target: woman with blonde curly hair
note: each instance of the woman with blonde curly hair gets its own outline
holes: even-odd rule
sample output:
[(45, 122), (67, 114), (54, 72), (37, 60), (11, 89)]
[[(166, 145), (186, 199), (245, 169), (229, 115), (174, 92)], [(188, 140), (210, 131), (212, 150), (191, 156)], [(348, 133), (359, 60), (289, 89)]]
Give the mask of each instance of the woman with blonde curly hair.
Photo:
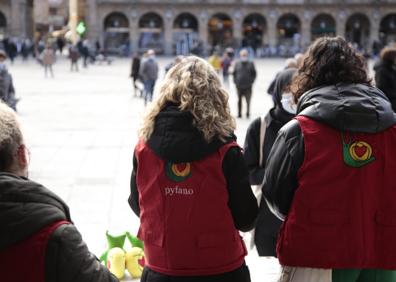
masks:
[(250, 281), (250, 274), (244, 260), (246, 249), (237, 230), (248, 231), (253, 227), (258, 208), (255, 198), (251, 191), (248, 178), (248, 172), (234, 134), (235, 122), (230, 113), (227, 92), (222, 88), (218, 75), (208, 63), (198, 57), (187, 57), (170, 69), (166, 76), (158, 96), (145, 118), (139, 133), (140, 140), (135, 148), (129, 202), (132, 209), (141, 221), (138, 237), (144, 241), (145, 247), (146, 263), (141, 281), (146, 282), (177, 281), (216, 281), (239, 282)]

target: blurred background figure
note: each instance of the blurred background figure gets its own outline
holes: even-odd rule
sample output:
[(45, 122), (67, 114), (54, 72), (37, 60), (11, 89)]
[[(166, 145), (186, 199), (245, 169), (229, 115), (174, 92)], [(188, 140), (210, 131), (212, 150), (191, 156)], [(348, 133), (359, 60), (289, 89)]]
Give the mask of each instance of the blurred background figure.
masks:
[(229, 86), (229, 74), (230, 68), (233, 62), (234, 52), (235, 51), (231, 48), (227, 48), (223, 55), (221, 63), (223, 78), (223, 83), (227, 86)]
[(146, 107), (147, 103), (147, 102), (151, 102), (152, 100), (155, 84), (158, 77), (158, 71), (159, 69), (158, 64), (155, 57), (155, 51), (151, 49), (147, 51), (147, 57), (142, 64), (142, 72), (141, 70), (142, 77), (144, 84), (144, 104)]
[(376, 87), (383, 91), (390, 101), (392, 105), (393, 111), (396, 111), (396, 47), (386, 47), (381, 51), (380, 56), (380, 60), (374, 65), (375, 76)]
[(11, 74), (9, 73), (5, 63), (6, 57), (7, 59), (6, 53), (2, 50), (0, 50), (0, 99), (15, 111), (16, 111), (16, 107), (18, 100), (20, 100), (15, 97), (15, 89), (13, 84), (13, 80)]
[(72, 45), (70, 45), (69, 50), (69, 57), (71, 65), (71, 67), (70, 69), (72, 73), (74, 69), (77, 73), (79, 70), (78, 63), (80, 56), (80, 55), (76, 46)]
[(49, 71), (52, 78), (54, 77), (53, 66), (54, 62), (55, 64), (56, 57), (55, 53), (51, 45), (49, 44), (47, 44), (41, 56), (42, 58), (42, 63), (44, 67), (44, 71), (45, 77), (47, 77)]
[(143, 93), (142, 94), (142, 89), (139, 88), (137, 84), (137, 80), (139, 79), (139, 75), (140, 71), (141, 61), (140, 57), (138, 53), (135, 53), (133, 56), (132, 60), (130, 78), (131, 76), (134, 90), (134, 96), (136, 97), (138, 93), (136, 92), (139, 92), (139, 96), (142, 97)]
[(250, 116), (250, 104), (252, 93), (252, 87), (254, 82), (256, 78), (256, 70), (254, 62), (250, 61), (248, 52), (245, 48), (240, 51), (240, 59), (236, 63), (233, 71), (234, 81), (237, 89), (238, 99), (238, 118), (242, 118), (242, 99), (244, 98), (246, 102), (246, 117), (249, 118)]
[(173, 61), (172, 61), (168, 64), (165, 66), (165, 74), (174, 66), (183, 60), (184, 56), (180, 55), (178, 56), (176, 56)]
[(214, 51), (210, 57), (208, 59), (209, 64), (215, 69), (216, 73), (220, 75), (220, 74), (222, 67), (221, 57), (219, 55), (218, 51)]

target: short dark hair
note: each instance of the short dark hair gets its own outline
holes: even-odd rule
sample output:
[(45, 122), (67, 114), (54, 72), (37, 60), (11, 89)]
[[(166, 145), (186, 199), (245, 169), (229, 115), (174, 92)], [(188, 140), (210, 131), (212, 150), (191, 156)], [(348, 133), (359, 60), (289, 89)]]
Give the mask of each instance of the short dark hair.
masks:
[(316, 40), (309, 48), (302, 64), (293, 80), (291, 88), (293, 94), (296, 101), (306, 92), (311, 89), (321, 86), (330, 85), (334, 85), (338, 83), (357, 83), (371, 85), (371, 80), (368, 76), (366, 62), (363, 56), (356, 51), (344, 38), (338, 36), (336, 37), (323, 37)]

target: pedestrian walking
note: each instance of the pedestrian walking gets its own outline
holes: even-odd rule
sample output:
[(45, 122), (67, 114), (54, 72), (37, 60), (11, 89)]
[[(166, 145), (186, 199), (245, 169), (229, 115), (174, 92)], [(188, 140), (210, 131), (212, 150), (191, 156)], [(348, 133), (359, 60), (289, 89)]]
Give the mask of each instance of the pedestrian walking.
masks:
[(375, 82), (377, 87), (382, 91), (383, 91), (388, 98), (391, 102), (393, 110), (396, 112), (396, 47), (386, 47), (381, 51), (380, 56), (380, 60), (376, 63), (374, 67), (375, 73)]
[(296, 105), (290, 90), (290, 86), (293, 76), (296, 72), (296, 69), (287, 69), (278, 73), (275, 83), (274, 90), (274, 106), (264, 115), (255, 119), (248, 127), (245, 139), (244, 148), (244, 158), (249, 171), (249, 178), (255, 194), (260, 204), (259, 212), (254, 231), (251, 240), (256, 246), (259, 256), (269, 256), (276, 257), (276, 243), (280, 226), (282, 221), (275, 216), (269, 209), (267, 204), (261, 192), (261, 185), (263, 181), (267, 159), (278, 132), (281, 128), (295, 116), (296, 110)]
[(136, 92), (139, 92), (139, 96), (142, 97), (143, 94), (141, 89), (138, 87), (137, 82), (137, 81), (139, 78), (141, 62), (140, 55), (139, 57), (138, 53), (135, 53), (132, 59), (131, 70), (130, 76), (132, 79), (132, 81), (134, 89), (134, 96), (136, 97), (138, 93)]
[(217, 74), (220, 75), (222, 67), (221, 64), (221, 57), (219, 55), (218, 51), (214, 51), (210, 57), (208, 59), (209, 64), (213, 67)]
[(12, 75), (9, 73), (5, 63), (6, 57), (7, 59), (6, 53), (2, 50), (0, 50), (0, 99), (15, 111), (16, 111), (16, 107), (17, 103), (20, 100), (15, 97), (15, 89), (13, 83)]
[(234, 82), (236, 86), (237, 90), (238, 98), (238, 118), (242, 118), (242, 99), (244, 98), (246, 102), (246, 117), (249, 118), (250, 116), (250, 104), (252, 93), (252, 87), (254, 82), (256, 78), (256, 71), (255, 66), (253, 62), (249, 60), (248, 52), (245, 48), (240, 51), (240, 60), (236, 62), (235, 66), (233, 70)]
[(17, 282), (24, 281), (61, 282), (71, 281), (76, 282), (94, 281), (101, 282), (115, 282), (119, 280), (109, 272), (88, 249), (79, 232), (72, 222), (68, 206), (55, 194), (43, 186), (29, 179), (28, 174), (30, 159), (30, 153), (27, 147), (21, 130), (19, 121), (14, 111), (0, 101), (0, 222), (1, 226), (0, 239), (0, 258), (1, 280)]
[(72, 45), (69, 48), (69, 58), (71, 63), (71, 67), (70, 69), (72, 73), (74, 69), (77, 73), (79, 70), (78, 63), (80, 56), (80, 54), (76, 46)]
[(238, 230), (247, 231), (253, 227), (257, 212), (257, 203), (249, 185), (247, 169), (243, 159), (242, 150), (235, 141), (235, 121), (230, 114), (227, 92), (222, 88), (220, 79), (211, 66), (204, 60), (197, 57), (188, 57), (168, 71), (158, 97), (144, 119), (139, 135), (140, 140), (135, 148), (131, 181), (131, 194), (128, 201), (136, 215), (140, 217), (140, 225), (138, 236), (145, 244), (145, 267), (141, 278), (141, 282), (159, 282), (166, 281), (205, 282), (209, 281), (240, 282), (250, 281), (250, 274), (244, 260), (246, 249), (240, 236)]
[(141, 73), (144, 84), (144, 103), (146, 107), (147, 103), (152, 101), (155, 84), (158, 77), (158, 64), (155, 57), (155, 51), (153, 50), (148, 50), (147, 54), (147, 58), (143, 61), (142, 65), (142, 69)]
[(322, 37), (311, 44), (303, 64), (294, 78), (291, 89), (294, 96), (298, 101), (296, 118), (281, 129), (269, 155), (262, 187), (263, 192), (273, 211), (284, 220), (277, 243), (277, 254), (282, 267), (281, 282), (355, 282), (360, 281), (396, 282), (396, 258), (393, 254), (396, 249), (396, 229), (394, 225), (395, 211), (394, 204), (396, 200), (394, 178), (396, 167), (396, 116), (387, 97), (372, 85), (367, 72), (364, 58), (341, 37)]
[(42, 59), (42, 63), (44, 67), (45, 78), (48, 74), (48, 71), (53, 79), (54, 75), (53, 68), (53, 64), (54, 64), (56, 59), (54, 50), (50, 44), (47, 44), (45, 49), (44, 50), (41, 55)]
[(221, 65), (222, 69), (223, 81), (226, 86), (229, 86), (229, 71), (233, 61), (232, 59), (231, 52), (230, 50), (227, 50), (224, 54), (222, 58)]

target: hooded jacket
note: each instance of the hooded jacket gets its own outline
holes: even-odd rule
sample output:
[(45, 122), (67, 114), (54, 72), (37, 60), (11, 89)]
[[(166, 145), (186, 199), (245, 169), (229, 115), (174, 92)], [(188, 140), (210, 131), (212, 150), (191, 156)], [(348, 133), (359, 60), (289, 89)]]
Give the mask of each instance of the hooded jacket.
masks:
[(396, 64), (388, 61), (380, 60), (374, 65), (375, 77), (376, 87), (383, 91), (390, 101), (392, 105), (393, 110), (396, 111)]
[[(200, 132), (193, 125), (193, 118), (190, 113), (179, 111), (176, 105), (169, 104), (158, 115), (155, 122), (154, 132), (146, 143), (149, 148), (161, 159), (175, 163), (182, 163), (200, 160), (216, 152), (224, 145), (235, 140), (235, 136), (230, 136), (225, 143), (216, 138), (212, 142), (207, 143)], [(225, 177), (228, 193), (228, 204), (236, 228), (243, 231), (250, 230), (254, 225), (258, 209), (256, 200), (250, 188), (247, 169), (243, 159), (242, 153), (240, 147), (233, 147), (225, 153), (223, 160), (221, 169)], [(134, 155), (134, 165), (131, 180), (131, 194), (129, 198), (129, 202), (131, 207), (137, 216), (140, 216), (139, 193), (136, 183), (136, 178), (138, 166), (136, 155)]]
[[(290, 225), (295, 223), (296, 209), (300, 212), (299, 216), (306, 216), (300, 196), (310, 190), (298, 190), (299, 186), (304, 187), (305, 183), (311, 183), (309, 188), (320, 189), (321, 178), (312, 184), (312, 176), (304, 179), (303, 167), (315, 157), (317, 162), (319, 157), (329, 155), (319, 154), (306, 156), (306, 152), (312, 152), (311, 146), (321, 146), (322, 144), (312, 143), (312, 129), (306, 137), (309, 142), (305, 144), (301, 126), (314, 126), (317, 135), (331, 134), (340, 138), (341, 133), (360, 134), (368, 134), (372, 138), (385, 132), (396, 124), (396, 116), (393, 112), (389, 101), (381, 91), (374, 87), (358, 84), (338, 84), (336, 85), (320, 87), (307, 92), (299, 99), (298, 110), (299, 121), (294, 120), (285, 125), (280, 131), (270, 155), (262, 189), (274, 212), (280, 217), (288, 219), (289, 210), (293, 211), (293, 217), (290, 221)], [(300, 260), (300, 264), (294, 260), (290, 265), (290, 255), (282, 252), (282, 243), (292, 244), (279, 237), (278, 250), (287, 257), (286, 261), (280, 261), (288, 265), (295, 266), (332, 268), (353, 268), (378, 267), (388, 268), (391, 260), (373, 260), (372, 250), (367, 250), (369, 255), (346, 263), (342, 258), (336, 260), (324, 251), (328, 246), (319, 244), (314, 248), (309, 247), (313, 241), (317, 242), (322, 239), (326, 243), (325, 233), (318, 238), (305, 238), (305, 243), (297, 246), (300, 250), (305, 244), (307, 252)], [(324, 233), (326, 222), (337, 222), (336, 214), (318, 218), (314, 213), (309, 213), (309, 218), (318, 224), (322, 224), (322, 229), (316, 229)], [(361, 247), (349, 246), (351, 250), (343, 257), (352, 256), (362, 250)], [(289, 222), (283, 224), (281, 234), (291, 234)], [(344, 198), (353, 205), (357, 200), (356, 198), (348, 198), (353, 190), (349, 189)], [(322, 254), (320, 263), (312, 259), (320, 249)], [(348, 233), (347, 236), (356, 236), (357, 242), (366, 235)], [(335, 189), (330, 189), (328, 194), (330, 202)], [(299, 192), (298, 202), (293, 201), (297, 192)], [(333, 180), (336, 186), (338, 178), (334, 176)], [(322, 170), (326, 171), (327, 165), (323, 165)], [(296, 236), (293, 240), (302, 243)], [(375, 209), (374, 203), (369, 207)], [(327, 172), (329, 174), (333, 173), (332, 169)], [(323, 159), (324, 163), (330, 159)], [(355, 210), (351, 207), (353, 215)], [(341, 235), (339, 239), (342, 246)], [(330, 184), (326, 182), (322, 186)], [(305, 232), (301, 228), (297, 233), (301, 231)], [(339, 251), (333, 250), (333, 254)], [(339, 166), (343, 165), (341, 160)], [(372, 245), (371, 240), (368, 246)]]
[[(281, 127), (291, 120), (294, 116), (283, 109), (281, 101), (285, 87), (289, 85), (296, 69), (286, 69), (277, 74), (273, 88), (274, 107), (264, 116), (265, 128), (265, 135), (261, 149), (260, 146), (260, 140), (262, 117), (255, 119), (249, 126), (246, 135), (244, 147), (244, 158), (249, 170), (251, 185), (261, 185), (263, 180), (267, 161), (269, 153), (276, 138), (277, 134)], [(282, 221), (273, 215), (269, 209), (263, 198), (260, 203), (260, 210), (258, 215), (255, 233), (255, 242), (259, 256), (276, 256), (276, 240), (279, 229), (281, 225)], [(262, 151), (262, 164), (259, 163), (260, 150)]]
[[(0, 238), (0, 253), (6, 251), (8, 248), (23, 242), (44, 228), (59, 221), (66, 221), (71, 222), (69, 210), (68, 206), (56, 195), (41, 185), (25, 178), (19, 177), (8, 173), (0, 172), (0, 223), (1, 227)], [(105, 267), (101, 265), (94, 255), (90, 253), (80, 234), (74, 225), (70, 223), (68, 224), (63, 224), (54, 231), (50, 237), (45, 252), (45, 281), (69, 282), (88, 281), (118, 281)], [(0, 272), (3, 273), (6, 271), (0, 264)]]

